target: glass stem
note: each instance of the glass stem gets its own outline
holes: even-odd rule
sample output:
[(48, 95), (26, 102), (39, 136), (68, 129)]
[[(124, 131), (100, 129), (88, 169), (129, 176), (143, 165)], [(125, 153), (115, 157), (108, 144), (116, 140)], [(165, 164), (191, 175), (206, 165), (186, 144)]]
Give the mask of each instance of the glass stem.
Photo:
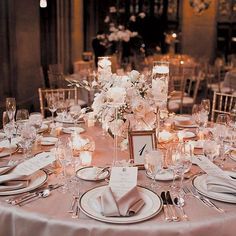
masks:
[(118, 130), (118, 121), (117, 123), (118, 119), (117, 121), (118, 117), (118, 110), (116, 106), (115, 109), (115, 126), (114, 141), (114, 156), (113, 165), (114, 167), (117, 161), (117, 154), (118, 138), (117, 134)]

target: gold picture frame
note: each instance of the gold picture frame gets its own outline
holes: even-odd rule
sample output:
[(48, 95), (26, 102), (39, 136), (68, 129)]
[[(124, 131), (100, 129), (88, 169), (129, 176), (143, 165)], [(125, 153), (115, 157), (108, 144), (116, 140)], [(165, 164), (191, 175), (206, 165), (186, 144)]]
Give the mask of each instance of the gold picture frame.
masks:
[(154, 149), (158, 148), (157, 147), (156, 133), (155, 130), (150, 130), (146, 131), (129, 131), (128, 136), (129, 144), (130, 158), (133, 163), (138, 166), (143, 166), (144, 164), (144, 156), (145, 152)]

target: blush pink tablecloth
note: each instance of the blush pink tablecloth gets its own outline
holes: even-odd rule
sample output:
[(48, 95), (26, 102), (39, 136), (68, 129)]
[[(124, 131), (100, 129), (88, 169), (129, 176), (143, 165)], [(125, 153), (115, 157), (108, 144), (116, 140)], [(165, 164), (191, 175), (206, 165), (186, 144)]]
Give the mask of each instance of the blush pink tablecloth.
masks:
[[(78, 219), (72, 219), (71, 214), (67, 213), (71, 199), (71, 193), (63, 194), (56, 190), (47, 198), (38, 200), (21, 207), (8, 205), (4, 200), (8, 197), (0, 197), (0, 236), (25, 236), (29, 235), (40, 236), (57, 236), (61, 235), (70, 236), (102, 236), (106, 235), (139, 236), (143, 235), (150, 236), (170, 236), (174, 235), (193, 236), (206, 236), (210, 235), (219, 236), (236, 236), (236, 205), (213, 201), (220, 207), (224, 208), (227, 212), (223, 214), (219, 213), (213, 209), (206, 207), (196, 199), (190, 196), (186, 198), (185, 210), (188, 215), (190, 220), (186, 222), (173, 222), (169, 223), (164, 221), (164, 215), (162, 211), (155, 217), (147, 221), (139, 223), (127, 225), (118, 225), (105, 223), (94, 220), (81, 213)], [(87, 134), (92, 136), (96, 143), (96, 150), (94, 154), (93, 163), (100, 166), (112, 162), (112, 140), (108, 137), (104, 139), (101, 135), (101, 130), (96, 127), (87, 129)], [(81, 181), (82, 192), (94, 186), (103, 185), (105, 182), (94, 183), (92, 182)], [(138, 178), (139, 183), (143, 184), (150, 180), (146, 178), (144, 171), (139, 171)], [(163, 190), (167, 190), (171, 182), (158, 182), (161, 186), (159, 193)], [(121, 152), (119, 155), (120, 159), (128, 159), (128, 152)], [(49, 178), (49, 183), (54, 183), (58, 180), (52, 174)], [(232, 160), (228, 160), (230, 163), (235, 165)], [(188, 180), (185, 184), (191, 184)]]

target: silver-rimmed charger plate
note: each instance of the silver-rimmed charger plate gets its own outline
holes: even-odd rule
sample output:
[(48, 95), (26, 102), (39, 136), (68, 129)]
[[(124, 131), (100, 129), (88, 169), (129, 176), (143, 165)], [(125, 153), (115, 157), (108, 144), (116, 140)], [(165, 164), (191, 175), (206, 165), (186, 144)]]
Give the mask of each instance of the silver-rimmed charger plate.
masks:
[(109, 177), (110, 173), (109, 169), (108, 169), (99, 175), (96, 174), (104, 168), (102, 167), (86, 166), (88, 167), (83, 167), (77, 170), (76, 172), (76, 176), (81, 179), (83, 180), (90, 181), (100, 181), (105, 179)]
[(28, 186), (27, 187), (15, 190), (7, 191), (2, 191), (0, 192), (0, 196), (13, 195), (24, 193), (35, 189), (41, 186), (47, 181), (48, 177), (48, 176), (45, 171), (41, 170), (39, 170), (30, 176), (30, 181)]
[(161, 211), (162, 207), (162, 202), (160, 198), (157, 194), (146, 188), (139, 186), (138, 185), (138, 189), (142, 199), (144, 200), (145, 204), (140, 211), (136, 214), (132, 216), (126, 217), (106, 217), (101, 214), (96, 208), (94, 204), (94, 199), (101, 195), (101, 194), (107, 186), (100, 186), (89, 190), (82, 195), (79, 201), (79, 206), (82, 212), (88, 216), (96, 220), (108, 223), (119, 224), (130, 224), (144, 221), (149, 219), (155, 216)]
[[(67, 118), (63, 119), (59, 118), (61, 117), (56, 117), (55, 120), (57, 122), (67, 124), (74, 124), (75, 122), (75, 121), (71, 119), (65, 119)], [(77, 124), (84, 123), (84, 120), (83, 119), (79, 119), (81, 120), (76, 121)]]
[[(193, 179), (192, 184), (196, 189), (199, 193), (209, 198), (220, 201), (228, 203), (235, 203), (236, 205), (236, 195), (224, 193), (218, 193), (207, 190), (207, 186), (206, 182), (207, 174), (203, 174), (203, 175), (198, 176)], [(232, 176), (236, 177), (236, 173), (234, 172), (229, 172), (231, 176)]]

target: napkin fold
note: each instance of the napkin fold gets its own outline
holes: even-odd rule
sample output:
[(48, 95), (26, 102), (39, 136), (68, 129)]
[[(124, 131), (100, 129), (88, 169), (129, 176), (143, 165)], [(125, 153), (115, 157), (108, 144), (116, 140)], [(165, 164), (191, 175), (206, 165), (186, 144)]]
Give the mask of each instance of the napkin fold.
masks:
[(17, 190), (22, 188), (26, 188), (29, 184), (30, 180), (25, 178), (25, 180), (23, 177), (22, 179), (18, 179), (2, 183), (1, 185), (0, 183), (0, 192), (9, 191)]
[(236, 180), (229, 180), (227, 179), (214, 176), (209, 176), (206, 178), (207, 190), (218, 193), (222, 193), (233, 194), (236, 196)]
[(110, 186), (106, 187), (104, 191), (97, 199), (98, 205), (100, 206), (101, 212), (103, 215), (108, 217), (111, 216), (131, 216), (135, 214), (143, 207), (145, 203), (144, 201), (141, 197), (136, 186), (130, 190), (118, 200), (116, 200), (110, 187), (108, 187)]

